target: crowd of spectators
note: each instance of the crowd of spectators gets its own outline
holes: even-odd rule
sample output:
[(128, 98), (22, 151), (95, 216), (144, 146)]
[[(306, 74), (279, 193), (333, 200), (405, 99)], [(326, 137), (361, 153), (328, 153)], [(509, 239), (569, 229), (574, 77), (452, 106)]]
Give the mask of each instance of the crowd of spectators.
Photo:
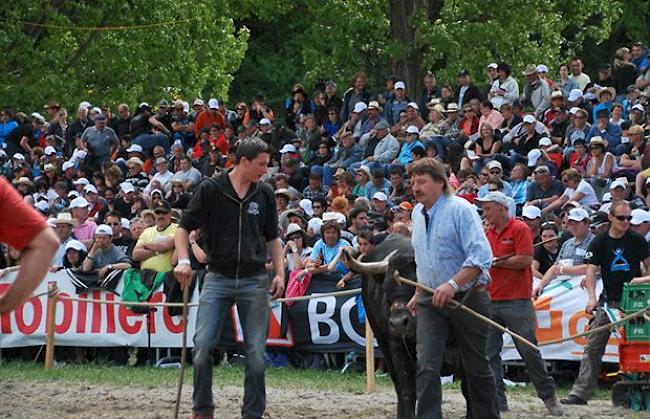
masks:
[[(597, 74), (586, 75), (579, 57), (554, 69), (539, 63), (516, 69), (505, 63), (486, 63), (486, 73), (474, 76), (459, 68), (457, 85), (439, 85), (431, 71), (423, 79), (424, 90), (416, 93), (397, 76), (387, 76), (385, 85), (372, 90), (363, 72), (354, 75), (349, 88), (339, 89), (335, 80), (319, 82), (311, 90), (297, 83), (281, 109), (272, 109), (261, 94), (230, 109), (220, 99), (160, 100), (155, 106), (119, 104), (114, 114), (110, 107), (81, 102), (71, 117), (63, 105), (51, 100), (38, 112), (3, 107), (0, 122), (0, 172), (56, 229), (62, 244), (52, 263), (52, 271), (72, 267), (104, 277), (109, 271), (139, 268), (168, 273), (174, 264), (174, 234), (181, 211), (187, 206), (197, 185), (205, 178), (232, 167), (238, 141), (257, 136), (268, 144), (273, 153), (265, 181), (273, 186), (287, 255), (284, 269), (291, 271), (320, 267), (330, 262), (341, 245), (371, 244), (389, 232), (410, 235), (410, 213), (415, 203), (409, 183), (408, 164), (427, 156), (444, 161), (455, 194), (471, 202), (491, 191), (501, 191), (512, 199), (508, 210), (528, 223), (537, 242), (556, 236), (571, 238), (567, 217), (573, 207), (585, 208), (595, 232), (607, 225), (606, 211), (613, 202), (628, 200), (635, 209), (632, 226), (650, 239), (650, 214), (647, 210), (650, 179), (650, 71), (647, 48), (639, 43), (617, 50), (613, 62), (598, 66)], [(534, 273), (541, 278), (553, 266), (562, 241), (541, 246), (535, 257)], [(199, 230), (192, 235), (193, 268), (202, 269), (201, 234)], [(4, 266), (19, 265), (20, 253), (6, 248)], [(347, 270), (341, 263), (336, 280), (340, 287), (345, 286)]]

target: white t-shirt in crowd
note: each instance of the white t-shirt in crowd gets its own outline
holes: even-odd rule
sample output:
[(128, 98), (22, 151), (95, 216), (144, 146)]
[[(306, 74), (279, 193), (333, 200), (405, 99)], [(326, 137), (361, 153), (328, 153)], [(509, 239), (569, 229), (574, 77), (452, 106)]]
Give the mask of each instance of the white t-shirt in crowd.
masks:
[(578, 192), (582, 192), (583, 196), (578, 202), (581, 206), (586, 207), (590, 207), (599, 204), (596, 194), (592, 186), (585, 180), (581, 180), (575, 189), (570, 188), (566, 188), (563, 195), (569, 198), (569, 200), (574, 200), (573, 196)]

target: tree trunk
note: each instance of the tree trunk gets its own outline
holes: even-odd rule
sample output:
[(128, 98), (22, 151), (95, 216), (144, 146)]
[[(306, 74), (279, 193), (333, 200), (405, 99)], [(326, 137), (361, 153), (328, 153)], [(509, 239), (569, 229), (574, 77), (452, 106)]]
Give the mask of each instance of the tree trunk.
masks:
[(391, 72), (399, 77), (406, 85), (407, 95), (416, 102), (423, 87), (423, 78), (426, 72), (422, 67), (423, 50), (415, 47), (415, 36), (416, 30), (413, 26), (412, 19), (418, 13), (422, 13), (432, 21), (438, 17), (444, 0), (390, 0), (390, 25), (391, 39), (401, 43), (405, 53), (398, 57), (393, 57), (390, 62)]

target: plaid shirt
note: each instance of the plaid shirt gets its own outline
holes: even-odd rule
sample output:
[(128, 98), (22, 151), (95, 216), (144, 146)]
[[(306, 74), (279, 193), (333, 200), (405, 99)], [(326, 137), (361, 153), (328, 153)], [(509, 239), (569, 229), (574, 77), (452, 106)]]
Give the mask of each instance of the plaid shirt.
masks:
[(592, 233), (588, 231), (586, 236), (581, 243), (576, 245), (576, 241), (575, 237), (568, 240), (563, 244), (558, 255), (557, 260), (572, 260), (572, 266), (576, 266), (584, 264), (584, 257), (594, 237)]
[(329, 189), (330, 188), (325, 185), (320, 185), (322, 186), (318, 189), (313, 189), (309, 186), (307, 187), (303, 190), (303, 194), (304, 198), (311, 200), (315, 199), (316, 197), (320, 197), (324, 198), (327, 196)]

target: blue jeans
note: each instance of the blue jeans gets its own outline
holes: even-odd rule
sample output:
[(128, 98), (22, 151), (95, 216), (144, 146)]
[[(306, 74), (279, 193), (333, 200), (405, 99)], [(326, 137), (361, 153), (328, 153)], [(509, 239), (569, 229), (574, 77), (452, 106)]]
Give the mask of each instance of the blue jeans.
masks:
[(133, 139), (132, 143), (135, 144), (140, 145), (143, 149), (144, 154), (149, 157), (153, 155), (152, 151), (155, 146), (161, 146), (165, 149), (165, 153), (169, 153), (171, 144), (169, 138), (164, 134), (142, 134)]
[(265, 410), (266, 401), (265, 392), (265, 363), (264, 356), (268, 327), (270, 296), (268, 290), (269, 282), (266, 274), (254, 277), (236, 279), (226, 277), (216, 273), (208, 272), (200, 295), (194, 340), (193, 359), (194, 379), (193, 412), (203, 414), (211, 414), (214, 409), (212, 389), (213, 369), (214, 362), (212, 352), (219, 342), (222, 328), (227, 311), (236, 302), (244, 336), (244, 346), (246, 353), (246, 362), (244, 384), (244, 395), (242, 409), (242, 419), (261, 418)]

